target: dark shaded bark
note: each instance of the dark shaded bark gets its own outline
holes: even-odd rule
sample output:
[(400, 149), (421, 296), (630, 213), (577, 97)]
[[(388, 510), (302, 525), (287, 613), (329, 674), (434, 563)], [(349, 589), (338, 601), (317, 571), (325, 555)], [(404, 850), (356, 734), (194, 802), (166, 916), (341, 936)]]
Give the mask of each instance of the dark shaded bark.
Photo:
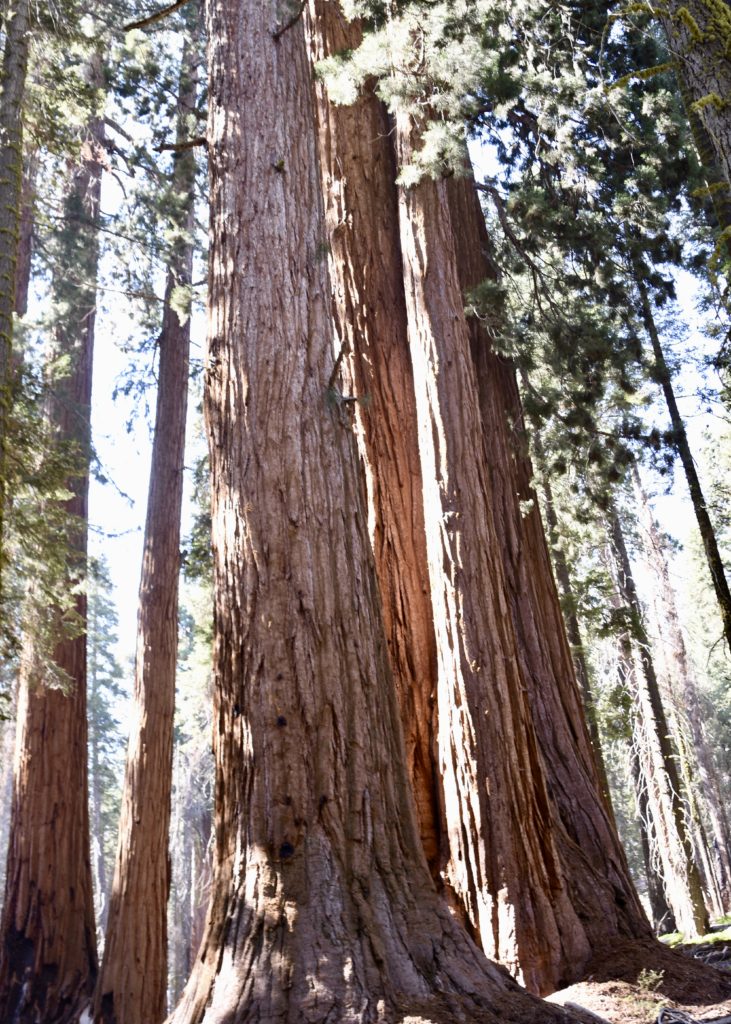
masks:
[[(102, 965), (94, 1001), (94, 1018), (107, 1024), (158, 1024), (166, 1014), (168, 950), (167, 931), (167, 904), (170, 887), (169, 832), (172, 773), (172, 755), (178, 632), (178, 584), (180, 568), (180, 538), (190, 346), (190, 313), (176, 312), (175, 291), (189, 289), (192, 281), (194, 209), (196, 164), (192, 150), (177, 151), (172, 181), (181, 207), (175, 227), (178, 237), (168, 270), (159, 347), (158, 387), (138, 613), (133, 722), (129, 740), (116, 863)], [(197, 14), (194, 9), (180, 64), (177, 142), (184, 142), (195, 110), (199, 61)]]
[[(27, 637), (21, 666), (11, 831), (1, 934), (3, 956), (0, 962), (0, 1019), (17, 1024), (64, 1024), (74, 1020), (93, 987), (97, 968), (89, 836), (87, 765), (85, 592), (81, 591), (74, 600), (80, 632), (59, 639), (52, 653), (53, 673), (49, 673), (36, 637)], [(55, 328), (55, 355), (67, 357), (70, 369), (53, 387), (47, 415), (60, 445), (72, 445), (79, 454), (79, 468), (67, 484), (72, 496), (65, 505), (69, 518), (69, 580), (81, 580), (85, 575), (90, 447), (90, 412), (98, 253), (97, 229), (102, 168), (102, 125), (95, 121), (89, 126), (85, 161), (74, 172), (65, 201), (59, 260), (53, 283), (54, 300), (64, 315)]]
[(347, 403), (328, 394), (335, 376), (330, 284), (322, 255), (324, 225), (315, 142), (314, 97), (301, 20), (275, 39), (284, 19), (276, 4), (214, 0), (209, 5), (209, 140), (212, 204), (210, 313), (205, 403), (211, 463), (215, 598), (214, 650), (217, 850), (206, 938), (174, 1021), (375, 1021), (422, 1013), (434, 1021), (560, 1020), (561, 1014), (520, 991), (505, 973), (485, 960), (436, 895), (421, 848), (367, 532), (364, 491)]

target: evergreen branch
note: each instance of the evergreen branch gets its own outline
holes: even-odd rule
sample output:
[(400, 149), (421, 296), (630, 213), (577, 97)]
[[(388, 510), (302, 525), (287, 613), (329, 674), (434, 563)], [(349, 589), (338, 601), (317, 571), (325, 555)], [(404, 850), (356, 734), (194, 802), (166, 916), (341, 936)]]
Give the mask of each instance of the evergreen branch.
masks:
[(306, 5), (306, 0), (301, 0), (294, 13), (289, 20), (272, 34), (274, 41), (278, 42), (281, 37), (300, 20)]
[(155, 147), (156, 152), (170, 151), (179, 152), (189, 150), (199, 146), (204, 146), (208, 143), (204, 136), (198, 136), (181, 142), (169, 143), (163, 143)]
[(123, 31), (126, 32), (147, 27), (165, 18), (186, 4), (189, 0), (175, 0), (175, 2), (145, 18), (127, 24), (123, 26)]

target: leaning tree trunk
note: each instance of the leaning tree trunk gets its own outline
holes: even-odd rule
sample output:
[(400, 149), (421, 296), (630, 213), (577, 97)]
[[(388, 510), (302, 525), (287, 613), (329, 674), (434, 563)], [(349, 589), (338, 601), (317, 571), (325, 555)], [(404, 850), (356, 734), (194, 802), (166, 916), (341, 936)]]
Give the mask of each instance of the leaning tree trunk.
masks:
[[(429, 590), (412, 370), (408, 342), (401, 253), (399, 243), (395, 163), (386, 108), (375, 95), (372, 82), (352, 107), (329, 103), (324, 86), (316, 87), (316, 112), (337, 327), (344, 353), (342, 386), (359, 400), (353, 405), (357, 434), (368, 487), (369, 522), (391, 665), (402, 710), (402, 720), (423, 845), (433, 876), (438, 877), (446, 859), (442, 793), (436, 761), (436, 652)], [(310, 45), (314, 62), (360, 45), (361, 33), (358, 23), (346, 21), (337, 3), (319, 0), (311, 6)]]
[(23, 102), (28, 60), (30, 28), (30, 0), (16, 0), (5, 16), (5, 47), (2, 57), (2, 77), (0, 81), (0, 449), (0, 601), (3, 593), (4, 568), (5, 488), (8, 420), (12, 403), (12, 342), (19, 236), (21, 222), (23, 143)]
[(731, 651), (731, 593), (713, 525), (711, 521), (688, 439), (684, 422), (677, 404), (670, 371), (665, 358), (651, 306), (642, 268), (633, 266), (635, 282), (639, 293), (642, 320), (651, 343), (657, 379), (661, 386), (671, 420), (674, 447), (678, 452), (686, 479), (706, 558), (721, 616), (726, 643)]
[(635, 673), (637, 724), (635, 728), (643, 773), (657, 837), (667, 897), (680, 930), (689, 935), (704, 934), (709, 928), (698, 869), (695, 863), (681, 795), (683, 791), (646, 631), (622, 529), (616, 509), (610, 509), (608, 528), (619, 593), (631, 617), (633, 633), (639, 652), (640, 671)]
[[(556, 805), (563, 828), (555, 831), (563, 871), (572, 901), (587, 935), (590, 954), (600, 959), (620, 940), (650, 937), (650, 928), (634, 888), (609, 806), (604, 797), (577, 684), (532, 478), (514, 364), (492, 352), (489, 335), (477, 317), (469, 317), (471, 344), (479, 391), (481, 429), (489, 456), (491, 501), (517, 645), (516, 651), (551, 797)], [(462, 295), (492, 274), (485, 221), (472, 179), (451, 179), (447, 183)], [(578, 956), (569, 967), (571, 980), (583, 976), (587, 961)]]
[(506, 974), (486, 961), (435, 894), (420, 842), (367, 532), (365, 500), (348, 405), (332, 393), (334, 360), (330, 286), (323, 254), (324, 225), (316, 151), (312, 83), (301, 19), (278, 24), (279, 4), (239, 0), (214, 0), (209, 5), (209, 135), (211, 191), (210, 315), (205, 402), (211, 464), (215, 603), (216, 861), (206, 937), (182, 1002), (170, 1019), (175, 1022), (375, 1021), (422, 1013), (440, 1021), (557, 1020), (562, 1015), (519, 990)]
[[(87, 767), (85, 592), (81, 588), (74, 602), (81, 629), (76, 636), (58, 639), (52, 654), (53, 672), (50, 676), (37, 638), (28, 636), (22, 658), (15, 761), (12, 818), (1, 935), (0, 984), (0, 1019), (18, 1024), (61, 1024), (74, 1019), (93, 986), (97, 967), (89, 835)], [(98, 252), (97, 233), (102, 166), (102, 125), (96, 121), (90, 126), (86, 160), (75, 172), (65, 202), (58, 268), (54, 276), (54, 299), (63, 316), (56, 329), (56, 354), (70, 360), (68, 374), (54, 385), (48, 418), (60, 445), (75, 447), (82, 463), (68, 485), (70, 579), (82, 580), (85, 573), (90, 439), (90, 411)], [(57, 617), (56, 609), (49, 609), (48, 618)]]
[(173, 734), (178, 633), (178, 583), (180, 567), (180, 539), (190, 342), (190, 311), (179, 312), (182, 304), (172, 300), (192, 286), (193, 230), (196, 164), (194, 149), (184, 148), (195, 111), (199, 60), (197, 30), (193, 24), (183, 49), (179, 85), (177, 146), (172, 182), (179, 204), (174, 227), (176, 238), (168, 271), (159, 346), (158, 389), (139, 603), (133, 715), (127, 755), (117, 854), (103, 960), (94, 1000), (94, 1018), (104, 1024), (158, 1024), (166, 1014), (168, 953), (167, 906), (170, 884), (169, 836)]

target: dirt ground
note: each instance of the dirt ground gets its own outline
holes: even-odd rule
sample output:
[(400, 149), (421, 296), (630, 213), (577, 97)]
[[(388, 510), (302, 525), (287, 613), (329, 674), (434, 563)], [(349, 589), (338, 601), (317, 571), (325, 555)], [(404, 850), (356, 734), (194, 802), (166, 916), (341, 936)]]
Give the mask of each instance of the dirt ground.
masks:
[(608, 956), (595, 960), (585, 981), (578, 983), (549, 996), (549, 1000), (572, 1009), (579, 1006), (613, 1024), (654, 1024), (662, 1007), (685, 1011), (694, 1021), (709, 1022), (731, 1016), (731, 974), (726, 968), (731, 966), (731, 949), (728, 961), (716, 959), (718, 966), (707, 965), (701, 958), (709, 953), (698, 947), (669, 949), (658, 942), (643, 943), (631, 942), (617, 948)]

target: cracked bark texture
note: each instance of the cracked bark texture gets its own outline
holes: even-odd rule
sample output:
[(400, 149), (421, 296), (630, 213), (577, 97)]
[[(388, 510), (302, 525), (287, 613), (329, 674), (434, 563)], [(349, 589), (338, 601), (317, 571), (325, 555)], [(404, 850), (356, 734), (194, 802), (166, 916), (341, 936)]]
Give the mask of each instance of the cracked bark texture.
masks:
[[(464, 313), (447, 182), (424, 180), (414, 188), (400, 189), (400, 220), (409, 329), (416, 396), (429, 571), (438, 655), (439, 766), (444, 789), (450, 857), (445, 872), (483, 949), (509, 967), (531, 990), (545, 992), (559, 987), (570, 974), (572, 964), (586, 962), (591, 950), (569, 899), (556, 846), (557, 819), (550, 798), (526, 692), (495, 521), (493, 485), (488, 468), (492, 453), (485, 443), (469, 332)], [(416, 141), (415, 128), (406, 114), (396, 114), (396, 138), (399, 164), (410, 164)]]
[[(436, 651), (428, 579), (421, 476), (416, 429), (416, 412), (399, 239), (396, 169), (387, 110), (375, 95), (372, 82), (352, 106), (330, 104), (324, 84), (316, 87), (316, 114), (336, 325), (345, 352), (342, 381), (336, 384), (359, 398), (354, 407), (356, 433), (368, 488), (369, 527), (376, 566), (391, 667), (399, 696), (407, 753), (424, 849), (433, 875), (438, 878), (446, 860), (443, 801), (436, 759)], [(357, 46), (362, 38), (359, 24), (346, 21), (338, 5), (325, 0), (310, 5), (308, 29), (312, 58), (314, 62)]]
[[(190, 314), (177, 311), (173, 301), (176, 289), (189, 288), (192, 280), (196, 160), (193, 150), (180, 150), (174, 158), (173, 187), (178, 195), (176, 237), (168, 270), (159, 347), (158, 388), (139, 599), (134, 701), (128, 748), (115, 872), (111, 895), (103, 961), (94, 999), (94, 1018), (104, 1024), (156, 1024), (165, 1017), (167, 1006), (167, 906), (170, 887), (169, 835), (178, 627), (178, 584), (180, 568), (180, 538), (190, 346)], [(177, 119), (177, 143), (184, 143), (195, 111), (199, 62), (197, 11), (192, 12), (181, 58)]]
[(206, 937), (173, 1022), (395, 1021), (424, 1013), (433, 1021), (560, 1021), (562, 1015), (519, 990), (506, 973), (486, 961), (437, 897), (421, 850), (367, 529), (364, 490), (348, 407), (328, 394), (335, 349), (315, 136), (312, 82), (301, 19), (277, 37), (283, 16), (278, 4), (251, 0), (213, 0), (209, 5), (209, 145), (211, 180), (210, 332), (207, 352), (205, 406), (211, 460), (215, 604), (216, 858)]
[[(731, 188), (731, 9), (725, 0), (665, 0), (654, 8), (665, 30), (669, 50), (675, 61), (683, 86), (683, 95), (690, 100), (689, 113), (697, 116), (713, 148), (716, 163), (726, 181), (727, 190)], [(708, 153), (702, 150), (700, 155), (706, 164), (710, 164)], [(723, 202), (728, 202), (728, 190), (722, 197)]]
[[(490, 500), (506, 586), (506, 597), (516, 637), (515, 651), (528, 701), (550, 800), (557, 810), (561, 826), (555, 830), (555, 840), (564, 877), (591, 956), (622, 938), (647, 938), (651, 931), (634, 888), (612, 815), (604, 797), (584, 714), (532, 479), (532, 473), (514, 365), (493, 352), (489, 336), (477, 317), (469, 317), (470, 342), (479, 396), (480, 427), (487, 456)], [(489, 257), (489, 243), (483, 213), (470, 176), (447, 181), (461, 295), (494, 274)], [(571, 981), (580, 978), (588, 960), (583, 955), (564, 965)]]
[[(21, 663), (11, 827), (1, 934), (0, 983), (0, 1019), (11, 1024), (63, 1024), (76, 1020), (93, 987), (97, 969), (89, 832), (86, 701), (86, 634), (60, 639), (51, 655), (55, 667), (51, 675), (33, 637), (27, 637)], [(53, 283), (54, 299), (64, 316), (55, 329), (55, 355), (69, 357), (69, 372), (54, 383), (47, 415), (60, 445), (75, 444), (83, 463), (68, 484), (70, 578), (84, 579), (87, 542), (88, 470), (90, 455), (90, 412), (98, 253), (97, 229), (103, 158), (103, 126), (94, 120), (81, 151), (86, 157), (73, 173), (65, 200), (59, 262)], [(83, 625), (86, 618), (86, 595), (82, 592), (76, 596), (76, 610)], [(91, 66), (91, 75), (98, 73), (98, 65)]]

